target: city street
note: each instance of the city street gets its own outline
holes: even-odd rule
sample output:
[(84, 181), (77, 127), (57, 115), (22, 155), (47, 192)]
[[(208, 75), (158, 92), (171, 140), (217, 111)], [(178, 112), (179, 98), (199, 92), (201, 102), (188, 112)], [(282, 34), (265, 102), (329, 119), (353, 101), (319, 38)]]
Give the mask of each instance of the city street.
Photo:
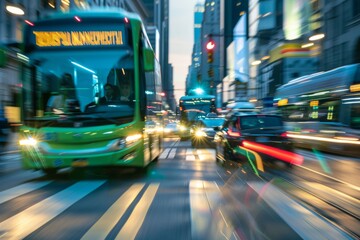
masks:
[(305, 158), (304, 166), (296, 166), (288, 170), (265, 165), (265, 171), (255, 175), (247, 163), (228, 162), (224, 164), (216, 162), (214, 150), (209, 148), (195, 149), (191, 147), (190, 141), (181, 141), (177, 138), (165, 139), (162, 153), (158, 161), (150, 166), (146, 174), (136, 172), (132, 169), (81, 169), (60, 171), (57, 176), (50, 178), (39, 172), (21, 170), (20, 157), (15, 144), (8, 146), (7, 152), (2, 154), (2, 165), (0, 179), (0, 239), (161, 239), (266, 239), (294, 239), (352, 239), (360, 236), (358, 227), (360, 188), (357, 180), (360, 166), (359, 159), (348, 158), (326, 154), (317, 157), (313, 152), (298, 150)]

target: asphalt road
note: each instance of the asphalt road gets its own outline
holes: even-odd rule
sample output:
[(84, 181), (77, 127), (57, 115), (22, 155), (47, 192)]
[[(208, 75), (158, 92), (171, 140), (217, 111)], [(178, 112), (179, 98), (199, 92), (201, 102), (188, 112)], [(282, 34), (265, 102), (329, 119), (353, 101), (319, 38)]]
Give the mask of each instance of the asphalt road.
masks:
[(257, 175), (247, 163), (229, 162), (225, 164), (216, 162), (215, 151), (207, 148), (201, 149), (192, 148), (190, 142), (174, 138), (164, 141), (164, 150), (157, 162), (152, 164), (146, 174), (141, 174), (129, 169), (81, 169), (76, 170), (66, 169), (53, 178), (46, 177), (40, 172), (25, 171), (21, 169), (20, 156), (15, 149), (10, 149), (1, 156), (0, 185), (0, 239), (354, 239), (360, 233), (356, 230), (359, 214), (359, 184), (356, 180), (359, 172), (359, 160), (330, 155), (324, 155), (326, 166), (311, 152), (298, 150), (305, 158), (304, 165), (289, 170), (267, 166)]

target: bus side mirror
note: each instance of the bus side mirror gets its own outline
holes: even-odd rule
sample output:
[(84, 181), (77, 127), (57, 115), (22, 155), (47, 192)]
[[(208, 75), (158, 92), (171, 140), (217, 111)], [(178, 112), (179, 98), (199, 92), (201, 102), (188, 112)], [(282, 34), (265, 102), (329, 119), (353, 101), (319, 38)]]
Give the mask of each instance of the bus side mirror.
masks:
[(149, 48), (144, 48), (143, 51), (144, 69), (147, 73), (148, 72), (154, 71), (155, 67), (154, 66), (155, 62), (155, 58), (153, 50)]

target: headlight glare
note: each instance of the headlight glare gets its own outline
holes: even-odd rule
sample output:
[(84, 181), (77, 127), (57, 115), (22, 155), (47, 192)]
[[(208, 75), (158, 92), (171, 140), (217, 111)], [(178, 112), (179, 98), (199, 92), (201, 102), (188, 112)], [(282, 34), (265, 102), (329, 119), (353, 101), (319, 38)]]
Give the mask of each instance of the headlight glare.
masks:
[(33, 146), (37, 145), (38, 141), (35, 139), (31, 137), (24, 139), (20, 139), (19, 142), (20, 145), (23, 146)]

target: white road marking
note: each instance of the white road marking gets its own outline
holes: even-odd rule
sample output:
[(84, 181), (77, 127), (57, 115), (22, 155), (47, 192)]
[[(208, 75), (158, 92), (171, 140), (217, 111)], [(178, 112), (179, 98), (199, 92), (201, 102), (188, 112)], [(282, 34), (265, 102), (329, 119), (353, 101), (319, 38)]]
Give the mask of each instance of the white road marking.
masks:
[(225, 217), (221, 209), (222, 198), (222, 194), (218, 186), (215, 182), (211, 182), (199, 180), (191, 180), (189, 184), (190, 203), (191, 219), (191, 229), (192, 239), (196, 240), (199, 239), (205, 239), (211, 236), (214, 239), (238, 239), (234, 231), (234, 228), (227, 222)]
[(176, 154), (176, 148), (175, 148), (171, 149), (171, 150), (168, 156), (168, 159), (174, 159), (174, 158)]
[(128, 219), (118, 234), (115, 239), (119, 239), (121, 240), (125, 239), (130, 240), (135, 238), (139, 230), (142, 225), (147, 213), (150, 206), (152, 202), (159, 187), (159, 183), (154, 183), (149, 186), (136, 206)]
[(192, 148), (187, 148), (186, 151), (186, 155), (193, 155), (193, 153), (194, 149)]
[(172, 149), (170, 148), (166, 148), (161, 154), (159, 157), (159, 159), (166, 159), (168, 154), (169, 154), (170, 150)]
[(102, 216), (86, 233), (81, 239), (85, 240), (86, 239), (105, 239), (110, 232), (118, 222), (121, 218), (130, 205), (138, 195), (145, 185), (140, 183), (132, 185), (121, 197), (118, 198), (118, 199)]
[(41, 182), (33, 182), (25, 183), (20, 185), (1, 192), (0, 193), (0, 204), (10, 200), (27, 193), (38, 189), (52, 182), (53, 181), (45, 181)]
[(201, 162), (202, 161), (216, 161), (216, 154), (215, 150), (211, 149), (198, 149), (197, 152), (198, 156)]
[(72, 205), (105, 183), (105, 181), (81, 181), (42, 201), (15, 215), (0, 223), (0, 232), (4, 232), (3, 236), (7, 239), (23, 239), (34, 231), (41, 227), (64, 211)]

